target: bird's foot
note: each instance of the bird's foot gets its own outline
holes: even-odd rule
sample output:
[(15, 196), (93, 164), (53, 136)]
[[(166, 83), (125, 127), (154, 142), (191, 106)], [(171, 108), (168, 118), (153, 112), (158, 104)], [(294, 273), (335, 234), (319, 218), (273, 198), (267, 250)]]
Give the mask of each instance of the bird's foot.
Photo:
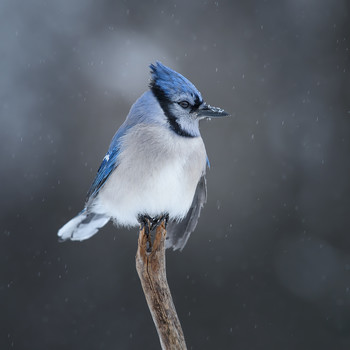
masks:
[(151, 231), (154, 231), (164, 220), (165, 227), (166, 229), (169, 219), (169, 214), (166, 213), (166, 214), (152, 218), (151, 227)]
[(144, 234), (146, 235), (147, 241), (147, 245), (146, 250), (149, 254), (152, 250), (152, 241), (151, 237), (152, 227), (153, 218), (147, 215), (139, 215), (138, 218), (138, 220), (140, 224), (140, 230), (144, 230)]
[(152, 242), (153, 238), (152, 235), (155, 231), (161, 224), (164, 220), (165, 225), (165, 229), (166, 228), (169, 218), (169, 214), (164, 214), (153, 218), (148, 215), (140, 215), (138, 216), (138, 220), (140, 224), (140, 229), (143, 230), (144, 228), (144, 232), (147, 237), (147, 251), (149, 254), (152, 250)]

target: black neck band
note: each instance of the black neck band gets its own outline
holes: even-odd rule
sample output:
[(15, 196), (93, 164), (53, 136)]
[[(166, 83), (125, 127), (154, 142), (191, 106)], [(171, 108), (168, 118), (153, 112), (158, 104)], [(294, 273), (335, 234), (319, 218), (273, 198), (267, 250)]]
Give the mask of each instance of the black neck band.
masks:
[(164, 93), (158, 86), (151, 82), (150, 87), (152, 92), (157, 99), (163, 111), (169, 122), (170, 128), (177, 134), (184, 137), (196, 137), (183, 129), (181, 127), (177, 120), (176, 116), (173, 115), (170, 110), (169, 106), (171, 103)]

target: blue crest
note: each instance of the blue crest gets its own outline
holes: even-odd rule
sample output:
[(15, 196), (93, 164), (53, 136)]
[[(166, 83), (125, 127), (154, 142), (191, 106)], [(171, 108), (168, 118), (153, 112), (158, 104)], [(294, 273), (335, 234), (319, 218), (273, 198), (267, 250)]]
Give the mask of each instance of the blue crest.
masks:
[(151, 89), (160, 89), (167, 98), (170, 99), (174, 96), (184, 94), (188, 94), (192, 96), (194, 100), (202, 101), (202, 97), (200, 93), (194, 85), (190, 81), (180, 74), (159, 62), (158, 60), (155, 65), (151, 64), (150, 66), (151, 70), (151, 81), (150, 85)]

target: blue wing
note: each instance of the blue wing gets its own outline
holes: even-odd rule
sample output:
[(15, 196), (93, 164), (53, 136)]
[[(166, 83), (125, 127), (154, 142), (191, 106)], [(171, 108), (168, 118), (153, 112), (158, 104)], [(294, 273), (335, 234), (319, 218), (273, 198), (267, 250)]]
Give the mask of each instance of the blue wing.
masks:
[(95, 178), (88, 192), (87, 196), (87, 200), (96, 196), (105, 183), (108, 178), (112, 172), (116, 169), (120, 162), (118, 158), (121, 150), (121, 137), (125, 135), (125, 133), (128, 128), (122, 126), (113, 137), (111, 144), (108, 151), (101, 164), (98, 170)]

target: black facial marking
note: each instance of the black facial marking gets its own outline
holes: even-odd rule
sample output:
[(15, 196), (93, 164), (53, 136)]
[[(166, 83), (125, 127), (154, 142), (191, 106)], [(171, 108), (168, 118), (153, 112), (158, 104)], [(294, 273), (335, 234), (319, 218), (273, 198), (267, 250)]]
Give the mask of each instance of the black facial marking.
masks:
[(172, 102), (167, 98), (162, 89), (157, 86), (153, 80), (150, 84), (150, 87), (152, 92), (157, 99), (167, 118), (169, 122), (171, 129), (177, 134), (184, 137), (196, 137), (182, 129), (176, 118), (171, 112), (169, 107)]
[(190, 112), (192, 113), (192, 112), (196, 111), (203, 102), (199, 97), (197, 94), (195, 98), (194, 105), (192, 107)]

